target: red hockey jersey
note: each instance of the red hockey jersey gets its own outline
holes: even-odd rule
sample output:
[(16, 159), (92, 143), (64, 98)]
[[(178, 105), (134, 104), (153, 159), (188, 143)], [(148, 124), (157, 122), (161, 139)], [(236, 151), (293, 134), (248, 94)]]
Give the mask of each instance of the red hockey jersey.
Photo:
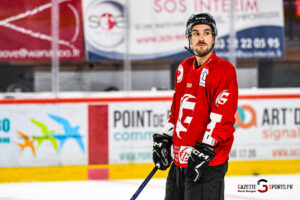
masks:
[(219, 165), (225, 162), (229, 155), (234, 138), (233, 134), (235, 130), (234, 126), (238, 97), (238, 88), (235, 68), (229, 62), (218, 57), (214, 53), (200, 68), (196, 68), (197, 64), (196, 57), (191, 57), (182, 61), (176, 71), (175, 84), (175, 91), (173, 98), (171, 109), (171, 113), (168, 121), (170, 126), (174, 126), (173, 137), (173, 143), (174, 163), (178, 166), (187, 167), (187, 160), (196, 141), (199, 141), (214, 146), (218, 143), (215, 149), (216, 155), (209, 163), (210, 166)]

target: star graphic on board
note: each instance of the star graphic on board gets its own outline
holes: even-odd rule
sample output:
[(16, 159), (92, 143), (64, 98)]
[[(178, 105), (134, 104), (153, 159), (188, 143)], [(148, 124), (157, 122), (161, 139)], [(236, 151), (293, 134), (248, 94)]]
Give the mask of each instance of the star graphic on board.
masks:
[(32, 150), (34, 157), (36, 154), (34, 146), (34, 140), (30, 140), (28, 136), (28, 135), (25, 134), (19, 131), (16, 132), (23, 138), (25, 142), (23, 144), (21, 143), (17, 143), (20, 147), (21, 148), (21, 152), (27, 147), (28, 147)]

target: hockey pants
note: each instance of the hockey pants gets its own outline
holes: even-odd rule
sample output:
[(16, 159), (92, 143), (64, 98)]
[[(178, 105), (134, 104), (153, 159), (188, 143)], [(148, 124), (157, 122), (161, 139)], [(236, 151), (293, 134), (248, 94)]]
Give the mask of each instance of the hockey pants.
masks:
[(166, 191), (165, 200), (224, 200), (224, 177), (227, 171), (228, 167), (228, 161), (224, 162), (226, 163), (216, 166), (210, 166), (202, 172), (203, 174), (199, 182), (195, 183), (191, 180), (187, 179), (185, 176), (186, 172), (186, 168), (182, 168), (177, 166), (173, 163), (171, 167), (167, 178), (166, 187)]

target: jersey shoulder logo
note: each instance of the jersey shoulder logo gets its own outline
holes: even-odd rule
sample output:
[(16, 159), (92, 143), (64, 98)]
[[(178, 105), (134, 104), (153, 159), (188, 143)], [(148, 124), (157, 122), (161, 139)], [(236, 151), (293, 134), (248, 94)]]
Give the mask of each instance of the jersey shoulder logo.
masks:
[(206, 78), (209, 72), (209, 70), (204, 68), (201, 73), (200, 78), (200, 80), (199, 85), (205, 87), (205, 84)]
[(216, 99), (215, 104), (217, 107), (220, 103), (222, 105), (226, 103), (228, 101), (227, 97), (231, 94), (227, 91), (229, 90), (223, 90), (218, 96)]
[(178, 83), (180, 83), (182, 81), (183, 77), (183, 66), (181, 65), (179, 65), (178, 69), (177, 82)]

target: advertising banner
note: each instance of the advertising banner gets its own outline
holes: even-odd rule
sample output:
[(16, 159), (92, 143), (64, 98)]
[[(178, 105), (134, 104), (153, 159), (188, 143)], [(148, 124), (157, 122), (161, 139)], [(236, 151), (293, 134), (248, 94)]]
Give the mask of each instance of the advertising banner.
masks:
[[(87, 165), (87, 154), (88, 150), (87, 143), (88, 139), (87, 118), (87, 108), (86, 104), (26, 104), (16, 105), (0, 105), (0, 153), (0, 167), (19, 167), (42, 166), (84, 165)], [(81, 115), (73, 115), (75, 110)]]
[(155, 133), (161, 133), (168, 119), (171, 102), (153, 102), (139, 102), (117, 103), (110, 103), (108, 112), (109, 116), (109, 164), (134, 163), (148, 163), (152, 162), (152, 135)]
[[(83, 0), (84, 19), (85, 41), (88, 60), (115, 59), (123, 60), (125, 49), (128, 50), (131, 59), (137, 60), (142, 59), (152, 59), (163, 58), (181, 59), (191, 55), (183, 48), (188, 45), (188, 41), (185, 36), (186, 22), (190, 15), (194, 13), (207, 12), (213, 15), (216, 20), (218, 31), (218, 36), (215, 45), (216, 52), (222, 57), (229, 57), (229, 43), (234, 42), (236, 49), (236, 56), (240, 58), (272, 58), (284, 56), (284, 31), (283, 4), (282, 0), (241, 0), (235, 1), (235, 15), (234, 26), (237, 37), (235, 41), (229, 41), (230, 27), (230, 0), (217, 1), (213, 0), (134, 0), (127, 1), (128, 18), (125, 18), (126, 14), (126, 9), (125, 0)], [(128, 23), (128, 31), (126, 31), (126, 20)]]
[[(51, 29), (51, 11), (52, 5), (51, 0), (37, 0), (33, 1), (21, 0), (16, 1), (6, 0), (1, 0), (0, 13), (0, 61), (12, 61), (16, 60), (21, 61), (50, 60), (52, 55), (51, 44), (52, 40)], [(59, 14), (59, 56), (61, 60), (84, 60), (84, 49), (81, 0), (59, 0), (58, 2), (60, 11)]]
[[(136, 99), (127, 101), (121, 98), (113, 100), (103, 98), (102, 102), (85, 103), (86, 99), (81, 103), (70, 103), (4, 104), (0, 104), (0, 167), (54, 166), (77, 165), (148, 163), (152, 162), (152, 134), (162, 132), (169, 116), (171, 104), (171, 97), (157, 97), (153, 99), (149, 94), (149, 98)], [(263, 97), (258, 95), (240, 96), (236, 114), (235, 137), (229, 159), (234, 161), (263, 160), (300, 160), (300, 99), (299, 94), (274, 97), (270, 94)]]
[(252, 100), (239, 100), (239, 104), (236, 116), (236, 128), (234, 145), (230, 155), (230, 160), (273, 160), (296, 159), (300, 159), (300, 99), (279, 99), (257, 100), (250, 99)]
[[(259, 98), (255, 99), (240, 99), (236, 115), (236, 122), (235, 126), (236, 130), (234, 134), (235, 138), (230, 156), (230, 160), (277, 160), (300, 159), (300, 99), (262, 99)], [(109, 142), (109, 164), (134, 163), (152, 163), (152, 134), (156, 132), (161, 132), (167, 120), (171, 102), (150, 102), (118, 103), (112, 103), (108, 104), (108, 118), (109, 122), (108, 126)]]

